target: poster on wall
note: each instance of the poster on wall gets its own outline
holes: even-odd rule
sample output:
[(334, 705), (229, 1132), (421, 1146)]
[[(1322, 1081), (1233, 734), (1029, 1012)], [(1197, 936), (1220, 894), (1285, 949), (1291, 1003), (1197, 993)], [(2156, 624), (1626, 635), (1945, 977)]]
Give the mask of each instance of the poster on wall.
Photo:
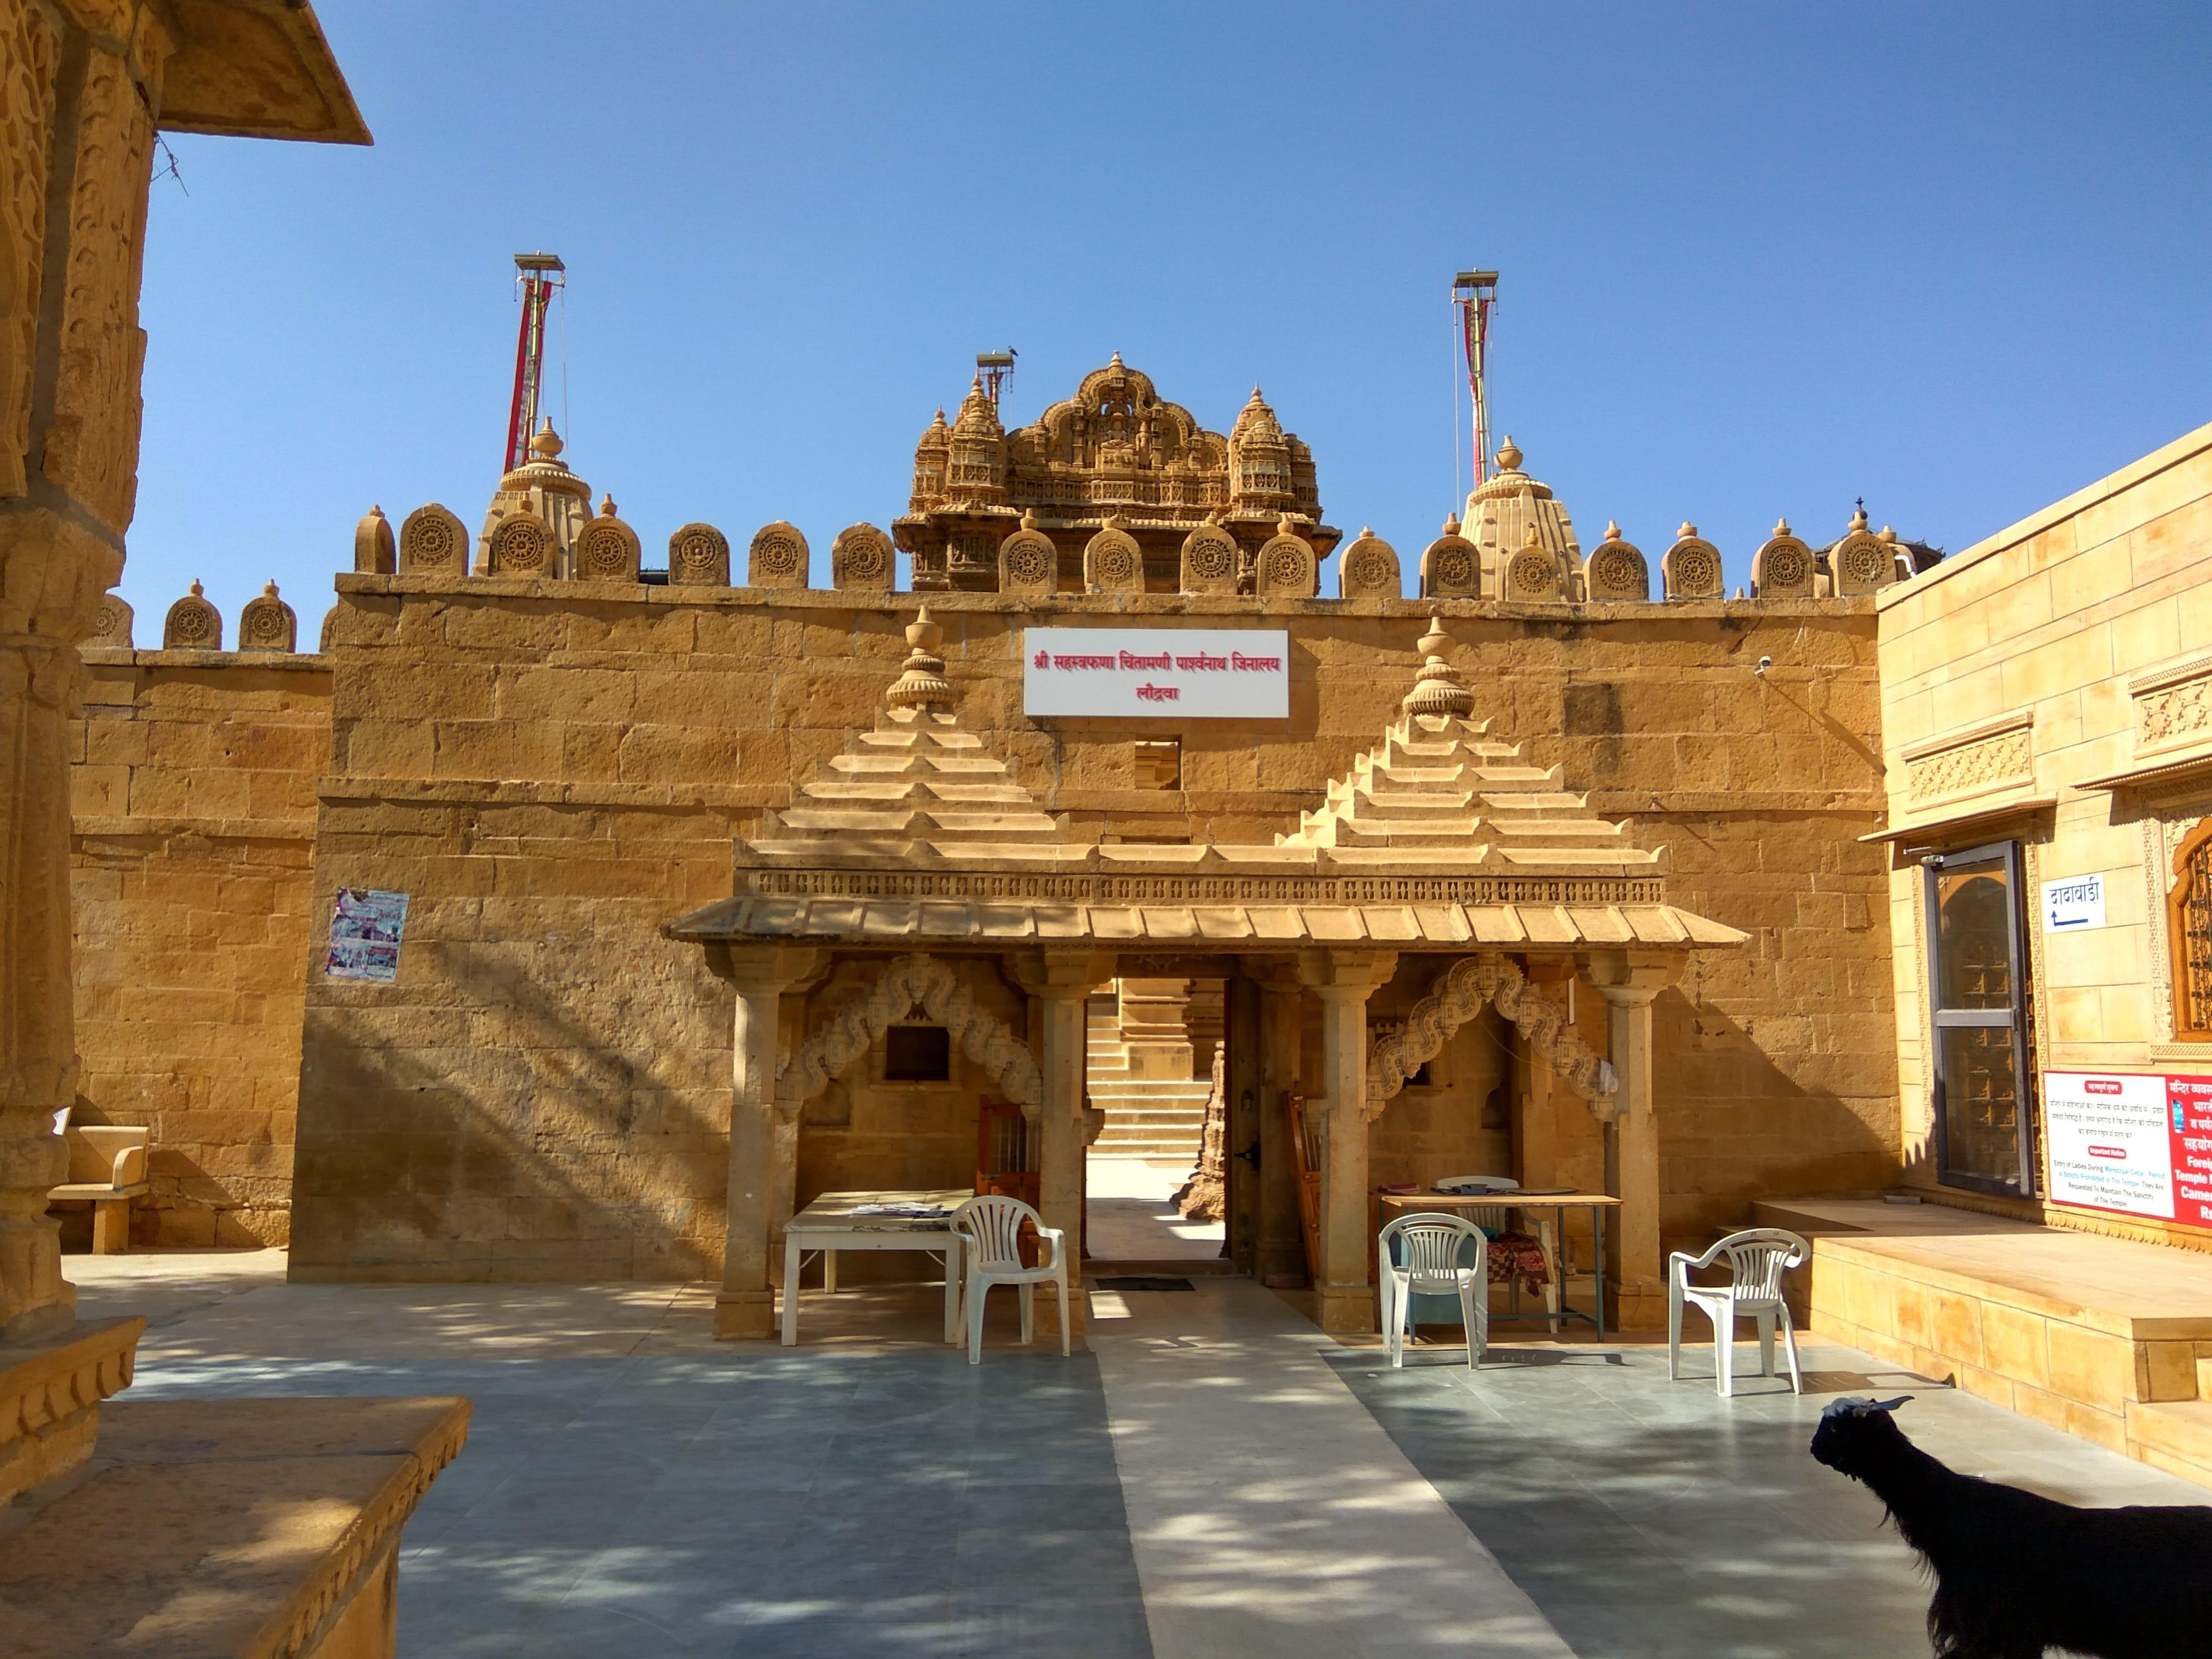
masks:
[(1286, 719), (1289, 712), (1289, 654), (1287, 630), (1146, 629), (1033, 628), (1024, 630), (1024, 712), (1028, 715), (1198, 719)]
[(2093, 1073), (2051, 1073), (2043, 1079), (2051, 1200), (2212, 1227), (2212, 1076)]
[(385, 982), (395, 982), (410, 896), (389, 890), (339, 888), (335, 897), (325, 971), (329, 978)]

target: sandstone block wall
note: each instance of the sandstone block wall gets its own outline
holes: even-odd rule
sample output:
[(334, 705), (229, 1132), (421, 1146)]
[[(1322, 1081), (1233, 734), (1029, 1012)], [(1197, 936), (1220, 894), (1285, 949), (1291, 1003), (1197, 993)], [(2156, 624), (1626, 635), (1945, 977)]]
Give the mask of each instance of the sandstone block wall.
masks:
[[(902, 655), (912, 603), (823, 592), (635, 588), (344, 575), (331, 635), (331, 757), (319, 808), (310, 925), (319, 945), (337, 885), (394, 887), (414, 896), (397, 985), (307, 980), (295, 1272), (306, 1276), (665, 1277), (707, 1272), (720, 1258), (731, 1000), (692, 950), (659, 940), (659, 923), (729, 892), (729, 842), (873, 716)], [(1870, 600), (1514, 610), (1490, 602), (1340, 604), (1160, 595), (1019, 602), (993, 594), (932, 595), (965, 722), (1009, 757), (1043, 801), (1088, 835), (1262, 839), (1291, 824), (1383, 729), (1416, 666), (1413, 642), (1438, 610), (1497, 728), (1672, 854), (1675, 902), (1749, 931), (1753, 941), (1667, 994), (1658, 1010), (1662, 1150), (1668, 1233), (1691, 1238), (1743, 1217), (1754, 1194), (1881, 1187), (1897, 1159), (1884, 858), (1855, 839), (1879, 824), (1881, 740)], [(1021, 716), (1019, 629), (1031, 619), (1218, 626), (1263, 617), (1292, 632), (1291, 718), (1285, 723), (1061, 721), (1040, 728)], [(802, 1132), (801, 1182), (854, 1183), (857, 1167), (820, 1125)], [(1182, 788), (1139, 788), (1133, 738), (1181, 736)], [(1583, 1179), (1588, 1148), (1562, 1141), (1562, 1179)], [(1584, 1034), (1602, 1042), (1602, 1011), (1580, 1009)]]
[[(1921, 849), (2015, 839), (2022, 845), (2036, 1069), (2212, 1073), (2212, 1043), (2176, 1042), (2166, 906), (2175, 848), (2212, 808), (2212, 769), (2186, 765), (2212, 757), (2212, 426), (2205, 427), (1963, 552), (1917, 580), (1883, 593), (1878, 616), (1890, 825), (1923, 828), (1901, 845), (1888, 881), (1904, 1142), (1914, 1183), (1936, 1191)], [(2152, 1220), (1947, 1193), (1950, 1200), (2102, 1231), (2212, 1249), (2212, 1234)], [(2034, 914), (2043, 882), (2102, 874), (2106, 926), (2052, 935)], [(2098, 781), (2157, 767), (2172, 773), (2116, 790)]]
[(75, 726), (73, 878), (80, 1120), (149, 1126), (151, 1192), (133, 1210), (133, 1241), (163, 1244), (285, 1244), (289, 1231), (318, 781), (328, 756), (331, 672), (318, 658), (277, 654), (88, 649), (83, 717)]

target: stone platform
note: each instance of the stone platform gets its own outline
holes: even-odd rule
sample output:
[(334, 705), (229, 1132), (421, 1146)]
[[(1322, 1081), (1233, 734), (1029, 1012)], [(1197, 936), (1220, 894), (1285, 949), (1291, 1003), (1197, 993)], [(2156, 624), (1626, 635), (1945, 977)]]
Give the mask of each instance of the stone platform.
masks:
[(1995, 1218), (1931, 1204), (1899, 1206), (1864, 1200), (1789, 1200), (1754, 1205), (1753, 1224), (1784, 1227), (1813, 1239), (1808, 1320), (1824, 1335), (1956, 1385), (2010, 1409), (2172, 1472), (2212, 1486), (2212, 1255)]
[(0, 1626), (10, 1659), (94, 1659), (95, 1655), (155, 1654), (182, 1659), (389, 1659), (396, 1636), (398, 1556), (402, 1527), (465, 1439), (471, 1407), (460, 1398), (244, 1399), (110, 1402), (100, 1411), (97, 1451), (76, 1474), (21, 1497), (0, 1516)]

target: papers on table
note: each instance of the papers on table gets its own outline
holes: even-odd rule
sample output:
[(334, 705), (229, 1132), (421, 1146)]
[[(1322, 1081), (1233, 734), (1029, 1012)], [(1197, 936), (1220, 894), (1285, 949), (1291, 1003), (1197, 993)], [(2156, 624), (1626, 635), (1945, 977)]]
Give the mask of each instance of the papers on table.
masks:
[(854, 1207), (848, 1213), (854, 1217), (888, 1217), (922, 1219), (943, 1219), (951, 1212), (945, 1207), (908, 1202), (862, 1204)]

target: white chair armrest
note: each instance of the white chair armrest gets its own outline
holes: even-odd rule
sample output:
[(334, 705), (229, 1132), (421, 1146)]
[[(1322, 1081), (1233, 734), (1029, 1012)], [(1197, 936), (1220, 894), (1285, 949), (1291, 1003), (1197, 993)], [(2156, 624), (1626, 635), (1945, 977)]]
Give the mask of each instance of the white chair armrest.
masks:
[(1048, 1242), (1052, 1248), (1052, 1256), (1049, 1261), (1040, 1262), (1042, 1267), (1056, 1269), (1061, 1265), (1065, 1247), (1065, 1231), (1061, 1229), (1039, 1225), (1036, 1230), (1041, 1241)]

